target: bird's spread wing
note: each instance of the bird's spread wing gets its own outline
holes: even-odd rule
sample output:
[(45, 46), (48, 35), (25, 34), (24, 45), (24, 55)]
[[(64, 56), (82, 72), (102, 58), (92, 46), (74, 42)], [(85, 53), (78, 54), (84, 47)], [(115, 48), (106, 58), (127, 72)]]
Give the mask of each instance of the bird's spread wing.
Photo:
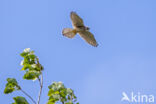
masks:
[(64, 28), (62, 32), (63, 36), (65, 36), (69, 38), (73, 38), (76, 34), (76, 30), (69, 28)]
[(73, 27), (84, 26), (83, 20), (74, 12), (71, 12), (70, 17), (71, 18)]
[(80, 31), (78, 32), (80, 35), (85, 41), (93, 46), (97, 47), (98, 45), (98, 44), (95, 39), (93, 34), (91, 32), (87, 31)]

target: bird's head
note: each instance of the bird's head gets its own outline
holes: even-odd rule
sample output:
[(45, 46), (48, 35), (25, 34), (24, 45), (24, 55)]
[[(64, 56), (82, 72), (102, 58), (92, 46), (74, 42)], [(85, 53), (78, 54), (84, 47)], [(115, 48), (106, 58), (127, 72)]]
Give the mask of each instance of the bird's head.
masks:
[(86, 30), (90, 30), (90, 28), (89, 27), (85, 27)]

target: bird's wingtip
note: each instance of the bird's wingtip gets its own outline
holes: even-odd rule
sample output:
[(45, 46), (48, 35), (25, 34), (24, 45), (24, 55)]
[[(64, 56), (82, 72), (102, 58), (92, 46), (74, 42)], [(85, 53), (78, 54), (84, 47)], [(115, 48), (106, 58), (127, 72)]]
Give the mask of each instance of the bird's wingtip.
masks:
[(100, 45), (97, 43), (95, 44), (91, 44), (92, 46), (97, 47)]
[(76, 12), (75, 11), (71, 11), (70, 14), (76, 14)]
[(96, 47), (100, 46), (99, 45), (98, 42), (95, 46)]

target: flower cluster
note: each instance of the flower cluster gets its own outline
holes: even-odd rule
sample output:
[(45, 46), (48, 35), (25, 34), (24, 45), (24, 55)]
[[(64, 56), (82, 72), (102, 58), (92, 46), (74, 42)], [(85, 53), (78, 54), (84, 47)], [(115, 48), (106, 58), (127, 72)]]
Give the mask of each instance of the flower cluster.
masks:
[(47, 104), (55, 104), (57, 102), (62, 102), (62, 104), (75, 104), (73, 103), (79, 104), (77, 101), (77, 99), (72, 89), (68, 88), (66, 88), (62, 82), (54, 82), (47, 88), (49, 88), (49, 92), (48, 93), (49, 99)]

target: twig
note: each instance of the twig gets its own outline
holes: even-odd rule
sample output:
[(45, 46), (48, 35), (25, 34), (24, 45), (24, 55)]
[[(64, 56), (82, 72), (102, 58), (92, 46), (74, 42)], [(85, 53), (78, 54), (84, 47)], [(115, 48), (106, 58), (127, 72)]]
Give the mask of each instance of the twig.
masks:
[(20, 88), (21, 91), (32, 100), (33, 103), (36, 104), (35, 100), (28, 94), (22, 89)]
[(63, 101), (62, 101), (61, 100), (62, 104), (66, 103)]
[(37, 104), (41, 103), (40, 102), (40, 99), (42, 91), (43, 85), (43, 76), (41, 71), (41, 80), (38, 76), (38, 78), (40, 85), (40, 89), (39, 93), (38, 100)]

